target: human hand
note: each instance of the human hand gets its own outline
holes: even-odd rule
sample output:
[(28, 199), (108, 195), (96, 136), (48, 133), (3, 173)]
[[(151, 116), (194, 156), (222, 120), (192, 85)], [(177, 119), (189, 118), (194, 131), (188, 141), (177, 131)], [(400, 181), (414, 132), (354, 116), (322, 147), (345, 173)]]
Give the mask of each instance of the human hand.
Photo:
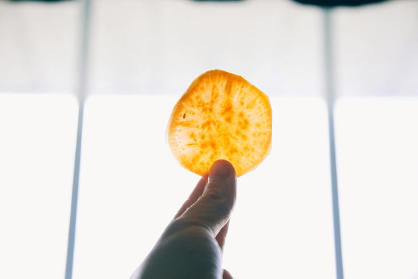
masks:
[(142, 264), (130, 279), (216, 279), (220, 278), (227, 279), (233, 279), (227, 271), (222, 269), (222, 251), (229, 224), (229, 218), (235, 201), (236, 191), (236, 179), (235, 170), (229, 162), (224, 160), (218, 160), (211, 166), (208, 176), (203, 176), (187, 200), (180, 209), (159, 240)]

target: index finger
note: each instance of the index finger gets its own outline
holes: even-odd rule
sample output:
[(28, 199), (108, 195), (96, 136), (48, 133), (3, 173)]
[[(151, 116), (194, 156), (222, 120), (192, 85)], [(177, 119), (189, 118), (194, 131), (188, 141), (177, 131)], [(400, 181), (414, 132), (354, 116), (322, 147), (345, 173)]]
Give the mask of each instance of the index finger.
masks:
[(175, 219), (181, 216), (186, 210), (188, 208), (196, 202), (200, 197), (203, 193), (208, 180), (208, 175), (204, 175), (199, 181), (198, 183), (192, 192), (189, 197), (182, 206), (177, 213), (174, 218)]

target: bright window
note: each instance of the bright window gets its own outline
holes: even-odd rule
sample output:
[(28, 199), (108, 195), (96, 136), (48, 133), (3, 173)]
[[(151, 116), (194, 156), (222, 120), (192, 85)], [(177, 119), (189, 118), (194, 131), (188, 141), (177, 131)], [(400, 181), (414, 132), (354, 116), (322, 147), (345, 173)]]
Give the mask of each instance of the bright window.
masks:
[(346, 98), (339, 102), (337, 108), (337, 143), (339, 159), (340, 191), (343, 252), (346, 278), (418, 278), (418, 175), (418, 98)]
[[(198, 181), (199, 177), (180, 167), (171, 154), (166, 141), (166, 128), (171, 110), (177, 98), (165, 96), (154, 97), (150, 96), (93, 96), (87, 101), (80, 191), (74, 278), (127, 278), (147, 254), (175, 213)], [(256, 170), (238, 179), (238, 202), (232, 217), (230, 233), (225, 253), (225, 264), (237, 278), (254, 278), (258, 276), (280, 278), (334, 278), (333, 241), (329, 177), (326, 113), (324, 103), (316, 99), (296, 99), (272, 98), (274, 114), (273, 147), (269, 156)]]
[(0, 94), (0, 218), (1, 222), (0, 237), (0, 278), (63, 278), (66, 261), (67, 238), (69, 223), (73, 168), (76, 133), (77, 106), (74, 98), (70, 95), (39, 95), (17, 94)]

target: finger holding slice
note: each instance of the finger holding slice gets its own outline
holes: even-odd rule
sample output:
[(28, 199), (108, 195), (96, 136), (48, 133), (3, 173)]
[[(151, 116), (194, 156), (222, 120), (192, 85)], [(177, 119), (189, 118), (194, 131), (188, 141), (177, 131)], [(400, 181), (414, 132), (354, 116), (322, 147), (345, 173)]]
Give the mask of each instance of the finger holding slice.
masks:
[(175, 157), (183, 166), (191, 171), (200, 175), (205, 175), (213, 163), (219, 159), (228, 160), (234, 167), (238, 177), (253, 169), (263, 160), (270, 150), (272, 130), (272, 112), (268, 97), (258, 89), (240, 76), (220, 70), (211, 70), (196, 78), (174, 107), (169, 124), (168, 133), (168, 142)]

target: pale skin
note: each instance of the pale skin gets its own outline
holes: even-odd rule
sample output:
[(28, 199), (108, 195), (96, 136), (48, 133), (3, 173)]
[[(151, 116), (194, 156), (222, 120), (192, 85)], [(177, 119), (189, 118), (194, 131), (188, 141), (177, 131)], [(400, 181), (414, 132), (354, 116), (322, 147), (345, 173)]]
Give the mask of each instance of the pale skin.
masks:
[(229, 162), (224, 160), (219, 160), (214, 163), (210, 169), (209, 173), (201, 178), (189, 197), (177, 213), (147, 257), (130, 279), (232, 279), (230, 273), (222, 268), (222, 252), (228, 230), (229, 220), (236, 198), (236, 177), (235, 170)]

